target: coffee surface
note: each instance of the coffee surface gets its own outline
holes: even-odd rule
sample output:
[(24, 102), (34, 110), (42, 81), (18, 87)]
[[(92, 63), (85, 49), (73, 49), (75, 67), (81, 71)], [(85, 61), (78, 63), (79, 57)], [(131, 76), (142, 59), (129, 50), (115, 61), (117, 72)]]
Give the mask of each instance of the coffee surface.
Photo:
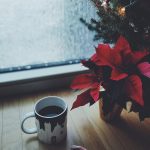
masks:
[(55, 106), (48, 106), (42, 109), (38, 112), (41, 116), (50, 117), (54, 117), (58, 115), (63, 112), (63, 109), (61, 107)]

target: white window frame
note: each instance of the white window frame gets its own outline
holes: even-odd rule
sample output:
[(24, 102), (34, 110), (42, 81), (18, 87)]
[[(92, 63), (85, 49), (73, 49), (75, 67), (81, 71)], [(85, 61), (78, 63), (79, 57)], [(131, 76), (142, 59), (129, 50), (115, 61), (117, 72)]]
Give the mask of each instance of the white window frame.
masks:
[(72, 65), (67, 65), (54, 67), (42, 68), (38, 69), (34, 69), (22, 71), (15, 72), (5, 73), (0, 74), (0, 97), (16, 95), (21, 94), (36, 92), (44, 90), (47, 90), (61, 88), (69, 87), (72, 80), (75, 75), (88, 72), (90, 71), (81, 64), (70, 64)]

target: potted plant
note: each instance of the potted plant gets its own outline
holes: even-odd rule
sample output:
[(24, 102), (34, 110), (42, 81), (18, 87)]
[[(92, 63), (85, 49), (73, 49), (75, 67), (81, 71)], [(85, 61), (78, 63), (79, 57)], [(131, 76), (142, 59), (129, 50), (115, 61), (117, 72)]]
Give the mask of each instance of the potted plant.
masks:
[[(150, 6), (150, 2), (146, 0), (142, 1), (141, 0), (135, 1), (113, 0), (111, 1), (107, 0), (99, 1), (93, 0), (95, 5), (98, 9), (98, 13), (101, 17), (98, 21), (94, 19), (91, 19), (91, 23), (87, 23), (84, 19), (81, 19), (82, 22), (89, 27), (89, 29), (97, 31), (95, 38), (104, 38), (104, 43), (100, 44), (95, 48), (95, 52), (89, 60), (82, 60), (82, 64), (90, 70), (91, 72), (87, 74), (82, 74), (77, 76), (73, 81), (71, 87), (73, 89), (84, 90), (77, 98), (73, 104), (72, 109), (82, 106), (88, 103), (91, 105), (98, 101), (100, 105), (100, 110), (102, 119), (109, 121), (113, 120), (121, 114), (122, 108), (126, 108), (126, 103), (129, 101), (133, 102), (130, 111), (138, 112), (141, 120), (142, 120), (146, 117), (150, 117), (150, 104), (149, 100), (150, 94), (150, 48), (150, 22), (145, 20), (147, 20), (149, 16), (145, 13), (149, 11), (149, 10), (141, 14), (141, 16), (135, 17), (135, 13), (140, 9), (144, 9), (143, 3)], [(110, 46), (110, 44), (105, 44), (109, 42), (113, 42), (113, 46)], [(141, 24), (145, 22), (145, 25)], [(144, 22), (139, 22), (139, 20)]]

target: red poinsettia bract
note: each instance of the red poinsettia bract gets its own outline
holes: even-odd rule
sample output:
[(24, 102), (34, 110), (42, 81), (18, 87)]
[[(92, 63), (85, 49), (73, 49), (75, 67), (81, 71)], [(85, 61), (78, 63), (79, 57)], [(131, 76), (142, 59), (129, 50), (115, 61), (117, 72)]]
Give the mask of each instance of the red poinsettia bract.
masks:
[(137, 66), (141, 73), (142, 74), (149, 78), (150, 78), (150, 63), (148, 62), (145, 62), (138, 64), (138, 66)]
[[(133, 52), (131, 49), (129, 44), (124, 37), (121, 36), (118, 40), (114, 48), (110, 48), (110, 46), (105, 44), (100, 44), (96, 50), (97, 58), (93, 61), (95, 61), (96, 65), (101, 66), (109, 66), (112, 70), (110, 78), (111, 80), (115, 80), (118, 81), (122, 79), (125, 79), (125, 93), (127, 93), (127, 97), (131, 98), (131, 99), (142, 106), (144, 105), (144, 102), (142, 94), (142, 83), (140, 78), (136, 75), (134, 71), (137, 66), (137, 63), (145, 56), (149, 54), (148, 52), (143, 52), (139, 51)], [(144, 74), (148, 76), (149, 76), (149, 65), (145, 63), (142, 65), (143, 64), (138, 64), (138, 67), (141, 71)], [(144, 65), (146, 67), (143, 69), (141, 69)]]
[[(150, 77), (150, 66), (148, 62), (140, 63), (140, 60), (144, 57), (149, 54), (147, 51), (139, 51), (133, 52), (131, 49), (129, 44), (126, 39), (122, 36), (121, 35), (115, 46), (112, 48), (107, 44), (99, 44), (97, 48), (96, 49), (96, 53), (91, 57), (90, 61), (96, 66), (96, 70), (93, 71), (97, 74), (86, 74), (77, 76), (73, 82), (72, 87), (74, 89), (83, 89), (88, 88), (88, 90), (78, 96), (76, 100), (73, 105), (72, 109), (86, 104), (92, 100), (95, 102), (99, 99), (100, 95), (99, 97), (100, 84), (105, 82), (99, 79), (99, 74), (103, 74), (101, 75), (106, 76), (105, 72), (98, 72), (100, 71), (104, 71), (100, 68), (106, 67), (110, 68), (111, 72), (110, 71), (110, 76), (108, 76), (108, 80), (116, 81), (125, 80), (124, 86), (119, 88), (124, 88), (124, 93), (126, 93), (126, 97), (131, 99), (143, 107), (144, 103), (142, 89), (142, 82), (136, 71), (137, 71), (137, 69), (144, 75), (148, 77)], [(86, 67), (88, 67), (87, 62), (87, 65), (85, 60), (83, 64)]]
[(74, 89), (86, 89), (88, 90), (84, 92), (79, 95), (78, 95), (76, 100), (73, 104), (72, 109), (76, 108), (77, 107), (82, 106), (88, 103), (93, 101), (94, 99), (95, 103), (99, 98), (99, 95), (100, 85), (99, 81), (96, 75), (94, 74), (81, 74), (83, 75), (78, 75), (74, 80), (71, 86), (73, 90)]
[(142, 89), (142, 83), (140, 78), (136, 75), (132, 75), (128, 77), (126, 81), (124, 86), (125, 88), (125, 92), (127, 97), (133, 100), (137, 103), (141, 105), (142, 107), (144, 104), (143, 96), (142, 92), (143, 94)]
[[(91, 60), (97, 65), (100, 66), (109, 66), (112, 70), (110, 79), (118, 81), (119, 80), (126, 78), (128, 75), (128, 70), (131, 66), (135, 66), (143, 57), (149, 54), (148, 52), (143, 52), (139, 51), (135, 52), (132, 51), (129, 44), (125, 39), (125, 38), (121, 36), (118, 40), (114, 48), (112, 48), (107, 44), (99, 44), (97, 48), (96, 49), (96, 56), (98, 57), (93, 57), (95, 58)], [(132, 71), (131, 69), (130, 71)]]

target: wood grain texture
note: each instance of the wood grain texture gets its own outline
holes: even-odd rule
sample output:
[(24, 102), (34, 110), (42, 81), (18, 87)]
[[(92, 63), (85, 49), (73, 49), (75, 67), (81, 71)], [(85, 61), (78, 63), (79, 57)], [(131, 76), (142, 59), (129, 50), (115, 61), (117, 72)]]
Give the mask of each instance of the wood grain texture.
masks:
[[(125, 111), (122, 112), (120, 119), (115, 122), (111, 124), (107, 123), (100, 119), (98, 103), (97, 103), (90, 107), (87, 105), (74, 110), (70, 111), (71, 106), (76, 97), (79, 92), (75, 92), (65, 89), (61, 89), (63, 90), (58, 90), (33, 94), (20, 96), (7, 99), (1, 99), (0, 104), (0, 150), (13, 150), (17, 149), (22, 150), (69, 150), (72, 145), (80, 145), (85, 147), (89, 150), (146, 150), (150, 149), (150, 119), (146, 119), (143, 123), (138, 120), (137, 114), (133, 113), (128, 113)], [(36, 134), (31, 134), (29, 135), (22, 132), (20, 126), (22, 118), (26, 113), (33, 111), (34, 104), (41, 98), (47, 96), (55, 96), (53, 95), (61, 97), (65, 100), (68, 105), (69, 110), (68, 113), (68, 119), (67, 138), (61, 143), (55, 146), (49, 145), (44, 144), (39, 141)], [(35, 127), (35, 122), (34, 117), (26, 121), (25, 125), (30, 128)]]
[(3, 130), (2, 137), (2, 146), (3, 146), (2, 148), (6, 150), (14, 149), (18, 149), (16, 148), (21, 147), (22, 150), (22, 141), (20, 131), (20, 121), (19, 117), (20, 111), (19, 113), (18, 99), (5, 99), (3, 102), (3, 122), (2, 126)]
[(0, 150), (2, 149), (2, 132), (3, 128), (2, 130), (3, 120), (3, 101), (1, 101), (0, 106)]

